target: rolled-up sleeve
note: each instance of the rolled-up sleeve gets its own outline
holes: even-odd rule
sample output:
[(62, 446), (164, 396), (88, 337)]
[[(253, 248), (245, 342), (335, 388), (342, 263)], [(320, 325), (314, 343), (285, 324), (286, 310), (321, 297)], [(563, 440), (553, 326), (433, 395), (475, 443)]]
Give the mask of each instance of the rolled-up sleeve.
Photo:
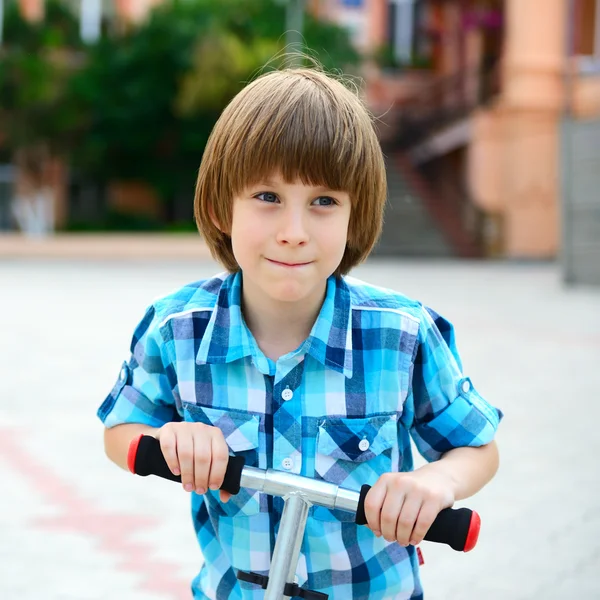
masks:
[(476, 447), (486, 445), (493, 440), (503, 413), (486, 401), (477, 391), (469, 378), (463, 374), (462, 365), (456, 346), (454, 329), (451, 323), (430, 309), (424, 308), (413, 360), (411, 383), (407, 400), (408, 427), (418, 449), (422, 456), (429, 461), (437, 460), (446, 452), (454, 448), (469, 446)]
[(122, 363), (116, 383), (97, 411), (98, 416), (105, 426), (110, 428), (123, 423), (139, 423), (159, 428), (166, 423), (181, 420), (176, 408), (172, 382), (169, 378), (169, 361), (165, 354), (165, 349), (159, 329), (154, 308), (150, 307), (134, 332), (131, 344), (131, 355), (128, 361)]

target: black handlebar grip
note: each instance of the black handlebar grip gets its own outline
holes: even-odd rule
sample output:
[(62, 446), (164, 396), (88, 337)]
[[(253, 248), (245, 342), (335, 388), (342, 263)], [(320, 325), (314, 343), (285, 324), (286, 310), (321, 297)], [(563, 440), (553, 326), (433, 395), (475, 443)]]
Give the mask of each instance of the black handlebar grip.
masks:
[[(478, 539), (481, 521), (478, 513), (467, 508), (452, 509), (447, 507), (439, 513), (424, 538), (428, 541), (448, 544), (453, 550), (468, 552), (474, 548)], [(357, 509), (355, 522), (360, 525), (367, 524), (364, 506), (366, 496), (371, 486), (363, 485), (360, 492), (359, 504)]]
[[(141, 434), (130, 443), (127, 462), (129, 470), (133, 473), (142, 476), (155, 475), (172, 481), (181, 482), (181, 476), (173, 474), (169, 468), (162, 453), (159, 441), (153, 437)], [(240, 492), (241, 475), (245, 462), (244, 457), (230, 456), (221, 489), (234, 495)]]
[(447, 508), (442, 510), (437, 516), (424, 538), (426, 540), (434, 542), (445, 543), (451, 546), (454, 550), (467, 552), (473, 549), (477, 543), (481, 522), (478, 513), (467, 508), (457, 508), (459, 509)]

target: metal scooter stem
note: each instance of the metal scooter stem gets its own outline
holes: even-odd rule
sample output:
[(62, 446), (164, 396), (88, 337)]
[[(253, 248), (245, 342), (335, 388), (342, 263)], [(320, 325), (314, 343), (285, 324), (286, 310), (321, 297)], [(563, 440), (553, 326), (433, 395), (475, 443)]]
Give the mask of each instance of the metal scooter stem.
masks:
[(309, 509), (312, 504), (300, 493), (294, 492), (284, 497), (284, 508), (272, 558), (268, 584), (264, 595), (265, 600), (279, 600), (291, 597), (284, 594), (286, 583), (293, 583)]
[(314, 504), (332, 509), (336, 508), (356, 512), (360, 497), (359, 493), (341, 488), (334, 484), (318, 481), (271, 469), (263, 470), (251, 467), (243, 467), (239, 486), (260, 491), (264, 493), (284, 498), (284, 507), (272, 558), (269, 578), (265, 594), (265, 600), (280, 600), (288, 597), (284, 592), (287, 583), (293, 583), (309, 509)]

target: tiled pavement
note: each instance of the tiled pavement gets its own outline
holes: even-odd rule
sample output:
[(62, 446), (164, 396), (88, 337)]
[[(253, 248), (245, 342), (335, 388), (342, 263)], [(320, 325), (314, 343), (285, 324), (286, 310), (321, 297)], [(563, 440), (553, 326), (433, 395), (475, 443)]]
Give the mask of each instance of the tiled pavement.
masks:
[[(192, 239), (160, 261), (147, 260), (170, 246), (162, 240), (137, 241), (147, 251), (133, 251), (121, 240), (121, 251), (115, 241), (94, 253), (66, 245), (63, 250), (7, 251), (0, 241), (0, 600), (161, 600), (189, 598), (188, 586), (201, 560), (192, 531), (186, 494), (171, 482), (133, 477), (110, 464), (102, 452), (102, 426), (95, 416), (96, 408), (110, 388), (127, 353), (132, 329), (149, 300), (183, 283), (214, 274), (219, 268)], [(479, 511), (483, 523), (479, 545), (469, 554), (457, 554), (445, 546), (422, 545), (426, 563), (422, 571), (427, 600), (600, 600), (600, 469), (595, 459), (600, 447), (600, 289), (564, 289), (554, 264), (377, 261), (361, 266), (353, 275), (421, 299), (455, 322), (466, 370), (481, 391), (507, 414), (498, 435), (502, 466), (494, 482), (466, 503)]]

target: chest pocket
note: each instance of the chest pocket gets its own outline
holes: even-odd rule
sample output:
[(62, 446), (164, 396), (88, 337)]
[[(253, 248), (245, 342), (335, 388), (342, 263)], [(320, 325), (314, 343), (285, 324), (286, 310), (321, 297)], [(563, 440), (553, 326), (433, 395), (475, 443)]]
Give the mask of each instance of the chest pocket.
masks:
[[(234, 455), (244, 457), (246, 466), (259, 467), (259, 429), (260, 421), (257, 415), (243, 411), (200, 406), (195, 404), (183, 403), (184, 419), (188, 422), (198, 422), (219, 428), (224, 436), (228, 446)], [(220, 502), (219, 491), (208, 490), (204, 496), (209, 511), (221, 516), (235, 517), (252, 515), (260, 512), (259, 493), (241, 487), (239, 494), (231, 497), (227, 503)]]
[[(358, 492), (363, 484), (373, 485), (381, 474), (397, 470), (398, 460), (397, 413), (363, 418), (325, 418), (319, 422), (316, 444), (315, 467), (315, 477)], [(348, 512), (339, 510), (330, 510), (323, 507), (314, 507), (313, 516), (319, 520), (354, 522), (354, 515)]]

